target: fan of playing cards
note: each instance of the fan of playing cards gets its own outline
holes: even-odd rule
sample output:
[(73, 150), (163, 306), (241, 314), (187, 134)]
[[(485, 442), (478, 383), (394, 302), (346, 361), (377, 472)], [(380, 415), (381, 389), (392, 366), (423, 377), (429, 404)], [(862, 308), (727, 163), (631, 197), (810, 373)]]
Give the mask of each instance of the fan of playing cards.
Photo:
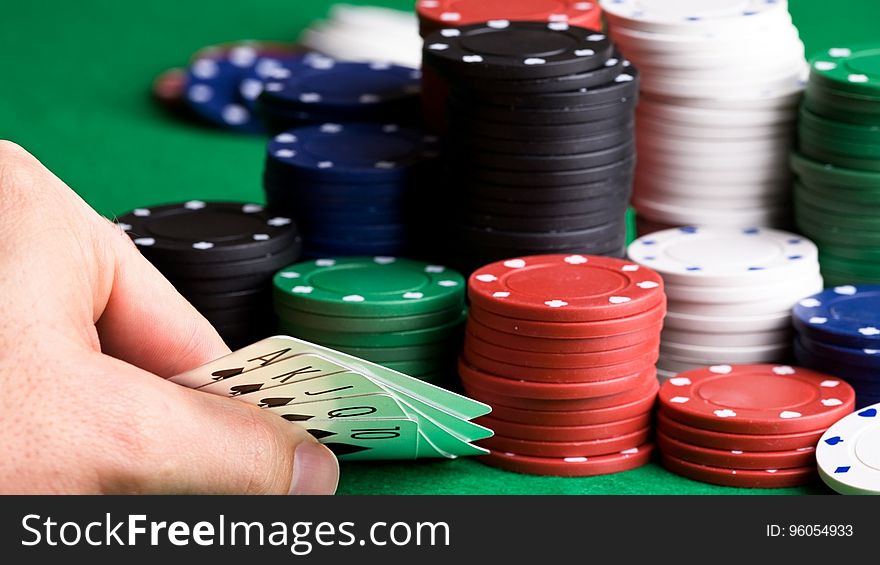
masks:
[(468, 421), (491, 412), (489, 406), (383, 367), (331, 349), (286, 336), (276, 336), (261, 341), (203, 366), (169, 379), (178, 384), (214, 394), (231, 397), (259, 406), (305, 428), (342, 460), (411, 459), (431, 457), (455, 458), (459, 456), (487, 454), (485, 450), (470, 443), (492, 436), (493, 431)]

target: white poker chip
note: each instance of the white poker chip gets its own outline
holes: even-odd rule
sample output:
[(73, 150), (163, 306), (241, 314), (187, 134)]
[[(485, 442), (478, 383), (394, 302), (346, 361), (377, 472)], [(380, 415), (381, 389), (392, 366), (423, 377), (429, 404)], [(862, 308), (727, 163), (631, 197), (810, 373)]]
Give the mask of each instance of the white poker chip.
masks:
[(817, 446), (816, 455), (820, 477), (831, 488), (840, 494), (851, 494), (874, 495), (880, 494), (880, 404), (874, 404), (857, 410), (831, 426), (822, 436)]
[(670, 371), (657, 367), (657, 378), (661, 385), (668, 380), (675, 377), (678, 373), (674, 371)]
[(780, 203), (787, 202), (790, 197), (790, 192), (779, 189), (777, 185), (763, 193), (747, 194), (739, 194), (736, 188), (730, 186), (712, 190), (709, 194), (691, 185), (676, 185), (673, 191), (667, 190), (664, 185), (648, 177), (642, 177), (634, 183), (635, 193), (644, 198), (674, 206), (691, 206), (699, 209), (722, 210), (736, 210), (778, 206)]
[(758, 207), (750, 209), (726, 210), (686, 207), (677, 206), (643, 198), (639, 193), (633, 197), (632, 203), (639, 214), (653, 221), (670, 225), (677, 226), (693, 223), (703, 229), (714, 227), (721, 229), (729, 229), (744, 228), (755, 225), (776, 226), (781, 226), (786, 223), (788, 211), (786, 207), (769, 208), (763, 207)]
[(644, 167), (645, 175), (637, 176), (635, 183), (636, 187), (646, 186), (668, 195), (677, 195), (687, 197), (696, 197), (697, 201), (705, 200), (710, 201), (717, 199), (730, 199), (736, 197), (743, 199), (761, 198), (781, 192), (779, 179), (771, 179), (767, 182), (751, 181), (743, 181), (720, 179), (715, 183), (708, 185), (700, 182), (699, 174), (695, 173), (691, 179), (686, 172), (678, 178), (668, 178), (661, 172)]
[(807, 286), (798, 285), (788, 296), (776, 298), (728, 304), (706, 304), (674, 301), (669, 306), (668, 311), (686, 315), (717, 317), (721, 318), (743, 316), (769, 316), (787, 312), (790, 318), (791, 310), (795, 303), (799, 300), (822, 290), (823, 285), (814, 281)]
[[(716, 348), (733, 347), (752, 347), (770, 343), (789, 343), (792, 338), (792, 330), (788, 327), (764, 331), (752, 331), (748, 328), (744, 328), (746, 331), (721, 333), (709, 333), (704, 331), (682, 330), (669, 327), (664, 327), (661, 336), (661, 340), (673, 343), (685, 343), (691, 345)], [(716, 329), (722, 324), (716, 324), (712, 327)]]
[(761, 35), (761, 41), (749, 41), (748, 37), (740, 37), (722, 41), (717, 37), (708, 39), (699, 45), (694, 45), (692, 49), (678, 51), (671, 54), (657, 48), (659, 42), (650, 40), (644, 41), (630, 38), (619, 28), (612, 29), (612, 35), (620, 48), (626, 52), (628, 57), (641, 68), (645, 65), (681, 69), (715, 69), (726, 66), (742, 67), (751, 61), (766, 58), (783, 58), (793, 53), (804, 55), (804, 47), (797, 30), (793, 25), (776, 33)]
[(785, 330), (791, 327), (791, 315), (789, 310), (782, 310), (774, 313), (751, 315), (704, 315), (683, 313), (672, 311), (667, 313), (664, 322), (664, 327), (675, 331), (698, 332), (710, 335), (739, 332), (741, 333), (770, 332)]
[[(792, 305), (802, 298), (792, 293), (791, 281), (785, 281), (776, 283), (726, 287), (704, 286), (686, 286), (667, 283), (664, 288), (669, 301), (708, 304), (737, 304), (754, 301), (755, 299), (768, 300), (778, 299), (783, 300), (787, 298), (792, 300)], [(809, 276), (818, 284), (823, 283), (816, 264), (815, 271)]]
[(766, 169), (733, 171), (720, 178), (717, 171), (682, 168), (672, 169), (661, 164), (649, 162), (644, 155), (640, 155), (637, 167), (637, 176), (647, 174), (672, 182), (685, 185), (702, 186), (704, 191), (706, 186), (737, 184), (741, 185), (750, 184), (775, 184), (778, 190), (779, 184), (786, 185), (790, 182), (791, 172), (783, 166)]
[(640, 136), (652, 135), (677, 139), (703, 142), (703, 143), (773, 139), (785, 137), (792, 139), (795, 128), (795, 122), (792, 112), (792, 120), (778, 123), (766, 123), (754, 126), (734, 126), (716, 127), (711, 125), (682, 123), (675, 120), (670, 120), (652, 115), (649, 110), (636, 112)]
[(703, 168), (729, 168), (732, 164), (735, 168), (741, 162), (774, 164), (780, 161), (784, 162), (784, 158), (790, 153), (793, 143), (788, 139), (736, 144), (730, 143), (707, 142), (703, 143), (689, 143), (685, 141), (679, 143), (667, 138), (666, 144), (650, 137), (639, 135), (637, 139), (637, 146), (640, 152), (648, 154), (654, 160), (659, 160), (663, 158), (689, 158), (699, 161), (704, 164)]
[[(688, 108), (728, 111), (748, 111), (789, 109), (796, 108), (802, 98), (802, 94), (806, 83), (806, 76), (788, 85), (782, 90), (778, 92), (751, 92), (748, 96), (716, 98), (690, 98), (684, 99)], [(663, 103), (682, 104), (683, 99), (679, 97), (660, 94), (653, 94), (643, 93), (639, 103), (646, 99), (653, 100)]]
[(694, 362), (703, 365), (728, 364), (749, 364), (779, 362), (783, 362), (791, 356), (791, 341), (787, 340), (783, 342), (750, 346), (704, 346), (661, 341), (660, 352), (665, 358), (684, 362)]
[(653, 32), (692, 33), (707, 33), (737, 29), (747, 29), (789, 18), (786, 0), (599, 0), (603, 11), (612, 23), (619, 23), (631, 28)]
[(766, 283), (798, 281), (802, 275), (814, 272), (818, 261), (818, 250), (812, 242), (801, 236), (783, 231), (761, 228), (690, 228), (686, 227), (659, 232), (637, 239), (627, 249), (629, 259), (658, 271), (668, 284), (722, 286), (751, 285)]
[(637, 116), (658, 122), (658, 125), (672, 125), (682, 127), (707, 128), (766, 128), (792, 126), (797, 119), (797, 108), (793, 105), (783, 108), (760, 109), (752, 110), (737, 109), (729, 110), (694, 107), (683, 104), (675, 105), (644, 98), (639, 101)]
[(777, 151), (782, 148), (790, 149), (792, 145), (791, 133), (789, 129), (783, 130), (782, 134), (778, 136), (743, 140), (723, 140), (691, 139), (672, 136), (665, 132), (665, 134), (657, 134), (639, 124), (638, 143), (647, 148), (671, 149), (676, 152), (697, 155), (708, 152), (751, 155)]
[(789, 69), (777, 76), (744, 79), (739, 77), (724, 81), (699, 81), (666, 79), (643, 71), (641, 75), (640, 89), (647, 94), (673, 96), (685, 99), (696, 99), (735, 100), (753, 98), (774, 98), (787, 96), (793, 92), (799, 92), (804, 89), (808, 68), (805, 62), (800, 66)]

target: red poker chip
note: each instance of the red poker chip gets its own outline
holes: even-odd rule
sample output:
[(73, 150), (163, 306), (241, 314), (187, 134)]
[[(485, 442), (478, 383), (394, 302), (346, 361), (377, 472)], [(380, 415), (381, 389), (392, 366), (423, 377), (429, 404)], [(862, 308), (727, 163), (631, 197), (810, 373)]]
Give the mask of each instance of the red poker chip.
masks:
[(598, 2), (586, 2), (581, 0), (419, 0), (415, 6), (424, 30), (461, 26), (501, 19), (521, 21), (545, 21), (549, 23), (564, 23), (595, 29), (602, 29), (596, 26), (601, 20), (601, 12)]
[(649, 268), (619, 259), (598, 256), (557, 254), (521, 257), (493, 263), (480, 268), (471, 275), (468, 282), (468, 295), (472, 304), (497, 314), (530, 320), (561, 322), (589, 322), (628, 317), (645, 312), (665, 301), (662, 279), (659, 274)]
[(854, 410), (855, 394), (850, 385), (836, 377), (797, 367), (765, 364), (761, 365), (722, 365), (687, 371), (667, 380), (661, 387), (659, 393), (660, 406), (672, 419), (695, 427), (724, 432), (751, 434), (780, 434), (810, 431), (826, 428)]
[(543, 353), (565, 354), (572, 353), (591, 353), (614, 350), (636, 346), (659, 338), (662, 327), (662, 323), (656, 323), (641, 330), (604, 338), (545, 338), (516, 335), (497, 330), (484, 325), (473, 317), (469, 317), (466, 330), (478, 339), (498, 346), (516, 350)]
[(619, 394), (641, 384), (648, 378), (656, 378), (656, 369), (652, 366), (643, 372), (626, 375), (601, 381), (573, 383), (552, 383), (517, 380), (492, 375), (473, 366), (460, 357), (458, 367), (460, 376), (465, 386), (472, 385), (477, 388), (492, 391), (507, 396), (544, 399), (556, 399), (561, 400), (595, 398)]
[(152, 92), (153, 96), (159, 103), (168, 108), (176, 110), (181, 108), (184, 103), (184, 94), (186, 86), (186, 73), (185, 69), (179, 68), (173, 68), (165, 71), (156, 77), (152, 86)]
[(797, 450), (787, 451), (775, 451), (753, 452), (738, 450), (722, 450), (707, 448), (690, 444), (676, 440), (658, 431), (656, 440), (658, 447), (662, 453), (690, 462), (710, 466), (734, 469), (755, 470), (780, 469), (815, 466), (815, 446), (809, 446)]
[(516, 453), (522, 455), (538, 457), (588, 457), (615, 453), (641, 445), (650, 440), (652, 432), (650, 426), (640, 430), (619, 436), (588, 441), (559, 442), (555, 441), (535, 441), (518, 439), (495, 435), (477, 442), (480, 446), (493, 451)]
[(477, 338), (472, 332), (466, 332), (466, 342), (472, 351), (491, 359), (524, 366), (554, 369), (582, 369), (624, 363), (630, 360), (648, 355), (659, 354), (660, 338), (659, 333), (654, 334), (652, 339), (638, 344), (623, 348), (581, 353), (554, 353), (527, 351), (519, 350), (497, 345)]
[(544, 427), (567, 426), (588, 426), (611, 423), (625, 420), (652, 410), (659, 383), (655, 383), (648, 389), (643, 397), (631, 402), (609, 407), (575, 411), (559, 411), (533, 410), (510, 407), (492, 402), (488, 402), (492, 407), (492, 417), (505, 421)]
[(807, 447), (814, 447), (824, 433), (825, 429), (788, 434), (761, 435), (757, 434), (733, 434), (696, 428), (677, 422), (666, 415), (660, 410), (657, 414), (657, 429), (672, 438), (690, 444), (713, 449), (726, 450), (738, 450), (750, 452), (767, 452), (795, 450)]
[(552, 368), (532, 367), (508, 363), (487, 357), (482, 354), (482, 349), (476, 349), (473, 340), (465, 340), (463, 351), (464, 356), (473, 366), (493, 374), (510, 379), (554, 383), (583, 383), (603, 381), (642, 372), (655, 366), (659, 356), (658, 350), (628, 360), (620, 363), (579, 368)]
[(484, 326), (498, 331), (521, 336), (548, 339), (552, 338), (567, 339), (587, 339), (613, 337), (642, 331), (662, 323), (666, 313), (665, 299), (661, 304), (645, 312), (628, 317), (596, 322), (545, 322), (522, 319), (500, 315), (473, 305), (469, 310), (469, 317)]
[(563, 418), (569, 414), (578, 414), (579, 418), (566, 425), (585, 425), (618, 419), (613, 415), (618, 407), (628, 407), (632, 416), (640, 411), (632, 405), (638, 406), (650, 399), (651, 404), (655, 403), (657, 390), (659, 386), (656, 376), (651, 373), (645, 373), (641, 379), (622, 392), (604, 396), (587, 398), (549, 399), (529, 397), (509, 396), (485, 389), (468, 382), (462, 382), (467, 395), (474, 399), (491, 405), (498, 414), (503, 414), (505, 410), (515, 410), (521, 412), (538, 412), (537, 420), (533, 423), (552, 425), (551, 420), (542, 420), (543, 417), (558, 414)]
[(680, 459), (663, 453), (661, 459), (662, 465), (672, 472), (693, 480), (724, 486), (747, 488), (783, 488), (801, 486), (815, 482), (818, 476), (815, 464), (811, 466), (782, 469), (754, 470), (732, 469), (698, 464)]
[(578, 426), (551, 426), (527, 424), (502, 420), (491, 416), (481, 417), (474, 421), (478, 424), (493, 430), (497, 434), (504, 437), (533, 441), (568, 442), (578, 442), (599, 440), (630, 434), (651, 426), (653, 418), (652, 412), (646, 412), (620, 421), (599, 424)]
[(570, 477), (584, 477), (611, 474), (631, 470), (643, 466), (649, 462), (654, 448), (653, 444), (646, 444), (614, 454), (592, 457), (545, 458), (520, 455), (508, 452), (490, 451), (490, 454), (479, 457), (480, 461), (491, 466), (519, 473), (538, 475)]

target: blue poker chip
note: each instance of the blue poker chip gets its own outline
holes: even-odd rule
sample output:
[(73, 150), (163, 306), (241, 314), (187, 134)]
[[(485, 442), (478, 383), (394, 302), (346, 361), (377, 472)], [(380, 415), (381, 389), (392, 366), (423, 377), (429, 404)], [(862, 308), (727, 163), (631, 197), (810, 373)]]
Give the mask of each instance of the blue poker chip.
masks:
[[(257, 100), (264, 90), (267, 82), (272, 82), (288, 79), (305, 70), (315, 59), (323, 56), (312, 54), (291, 54), (283, 56), (265, 56), (257, 58), (252, 65), (243, 72), (238, 83), (238, 93), (243, 104), (252, 114), (257, 114)], [(302, 112), (299, 117), (305, 120), (312, 118), (308, 113)]]
[(793, 320), (795, 328), (806, 338), (820, 342), (858, 349), (880, 349), (880, 285), (846, 285), (835, 287), (801, 300), (793, 308)]
[(191, 64), (186, 73), (185, 100), (187, 104), (197, 116), (214, 125), (227, 129), (250, 133), (258, 133), (263, 131), (263, 126), (239, 94), (239, 86), (242, 79), (256, 63), (259, 58), (255, 48), (247, 46), (233, 48), (222, 58), (207, 57), (199, 58)]
[(863, 369), (872, 369), (877, 372), (873, 379), (880, 387), (880, 349), (866, 348), (853, 348), (821, 342), (804, 336), (799, 337), (800, 344), (805, 350), (814, 356), (830, 361), (830, 366), (839, 366), (855, 367)]
[(354, 244), (350, 242), (331, 239), (313, 237), (304, 243), (303, 255), (309, 257), (358, 256), (400, 256), (406, 253), (407, 243), (401, 240), (389, 241), (380, 241)]
[(324, 57), (306, 61), (306, 67), (287, 77), (269, 81), (264, 86), (264, 98), (268, 104), (282, 103), (288, 107), (302, 110), (331, 108), (358, 110), (416, 100), (420, 93), (421, 76), (419, 70), (387, 63), (369, 62), (340, 62)]
[(415, 167), (429, 162), (438, 156), (438, 137), (411, 128), (388, 124), (327, 124), (309, 126), (287, 131), (277, 135), (270, 141), (267, 150), (267, 175), (286, 176), (332, 183), (348, 182), (353, 184), (402, 182), (411, 176)]
[(794, 340), (794, 355), (798, 365), (839, 377), (844, 379), (851, 383), (861, 383), (871, 386), (876, 385), (880, 390), (880, 376), (875, 369), (849, 364), (839, 358), (830, 358), (822, 355), (812, 348), (812, 343), (801, 335)]

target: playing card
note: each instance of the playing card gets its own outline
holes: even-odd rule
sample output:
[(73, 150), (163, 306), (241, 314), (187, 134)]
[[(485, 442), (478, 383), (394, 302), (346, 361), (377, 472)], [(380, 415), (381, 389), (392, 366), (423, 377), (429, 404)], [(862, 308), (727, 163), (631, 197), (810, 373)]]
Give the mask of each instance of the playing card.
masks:
[(201, 367), (171, 378), (173, 382), (205, 392), (235, 398), (261, 407), (305, 428), (343, 459), (408, 459), (420, 457), (448, 457), (486, 454), (485, 450), (469, 442), (492, 436), (492, 431), (467, 420), (491, 411), (486, 405), (358, 358), (287, 336), (276, 336), (261, 341)]

